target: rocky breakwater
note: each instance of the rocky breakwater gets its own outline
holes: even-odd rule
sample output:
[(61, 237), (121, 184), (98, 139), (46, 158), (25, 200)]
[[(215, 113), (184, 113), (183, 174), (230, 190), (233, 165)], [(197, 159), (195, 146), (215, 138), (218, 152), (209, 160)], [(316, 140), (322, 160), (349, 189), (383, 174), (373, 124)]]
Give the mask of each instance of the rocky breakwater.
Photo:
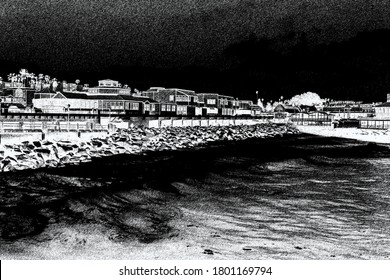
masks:
[(97, 158), (119, 154), (139, 154), (144, 152), (157, 151), (174, 150), (194, 147), (217, 141), (230, 141), (243, 140), (253, 138), (265, 138), (300, 133), (295, 127), (288, 125), (262, 124), (250, 125), (220, 127), (216, 126), (208, 127), (179, 127), (153, 128), (137, 127), (129, 129), (119, 130), (105, 137), (98, 138), (94, 138), (89, 141), (82, 141), (74, 142), (62, 140), (54, 141), (25, 141), (21, 143), (10, 145), (0, 145), (0, 172), (14, 171), (47, 167), (61, 167), (70, 164), (77, 164), (90, 161), (94, 158)]

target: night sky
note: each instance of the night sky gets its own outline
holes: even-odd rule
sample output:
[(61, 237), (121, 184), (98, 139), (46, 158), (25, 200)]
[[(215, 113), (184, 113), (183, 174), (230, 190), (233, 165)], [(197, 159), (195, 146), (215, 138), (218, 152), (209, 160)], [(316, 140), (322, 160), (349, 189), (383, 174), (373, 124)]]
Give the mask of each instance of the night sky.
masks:
[(252, 99), (256, 90), (266, 99), (276, 99), (280, 96), (288, 97), (308, 91), (317, 92), (320, 96), (341, 99), (357, 99), (367, 101), (383, 101), (390, 88), (390, 45), (387, 41), (390, 36), (390, 1), (380, 0), (226, 0), (148, 0), (90, 0), (2, 0), (0, 6), (0, 75), (5, 77), (7, 73), (15, 72), (24, 66), (36, 73), (42, 72), (70, 81), (77, 78), (94, 85), (99, 78), (117, 79), (141, 90), (154, 86), (182, 87), (199, 91), (213, 91)]

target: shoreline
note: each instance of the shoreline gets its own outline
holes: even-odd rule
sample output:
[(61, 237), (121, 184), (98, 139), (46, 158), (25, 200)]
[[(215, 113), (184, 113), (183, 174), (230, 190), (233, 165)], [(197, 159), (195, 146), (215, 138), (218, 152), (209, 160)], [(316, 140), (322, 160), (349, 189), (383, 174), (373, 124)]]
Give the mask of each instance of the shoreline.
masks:
[(390, 144), (390, 130), (360, 129), (362, 128), (334, 128), (327, 126), (296, 126), (297, 129), (302, 133), (320, 136), (327, 137), (334, 137), (348, 139), (356, 140), (364, 142), (369, 142), (381, 144)]
[(240, 141), (253, 138), (269, 138), (291, 134), (298, 134), (299, 132), (296, 128), (290, 125), (264, 124), (258, 124), (254, 125), (226, 126), (194, 127), (178, 127), (156, 128), (136, 127), (128, 129), (120, 129), (115, 132), (104, 137), (93, 137), (89, 141), (49, 140), (24, 141), (20, 143), (11, 145), (0, 145), (0, 172), (4, 172), (26, 170), (30, 170), (42, 168), (52, 168), (63, 167), (69, 165), (76, 165), (86, 162), (90, 162), (94, 159), (115, 155), (126, 154), (132, 154), (141, 155), (146, 152), (169, 151), (176, 150), (191, 149), (198, 147), (205, 146), (210, 143), (216, 143), (226, 141)]
[[(318, 177), (311, 169), (314, 165), (320, 170), (326, 168), (332, 174), (334, 168), (342, 171), (347, 163), (339, 164), (338, 159), (357, 152), (357, 159), (350, 159), (350, 163), (362, 157), (366, 160), (376, 150), (376, 146), (363, 143), (351, 146), (349, 141), (305, 135), (287, 135), (281, 137), (220, 142), (194, 149), (185, 149), (173, 151), (154, 152), (137, 155), (119, 155), (95, 160), (87, 163), (68, 167), (5, 173), (3, 177), (6, 189), (15, 190), (12, 196), (5, 196), (0, 232), (5, 245), (1, 247), (5, 258), (37, 258), (41, 259), (60, 258), (108, 258), (112, 255), (122, 255), (124, 259), (142, 257), (153, 259), (156, 255), (147, 252), (155, 252), (162, 257), (172, 245), (182, 245), (188, 258), (222, 256), (256, 258), (261, 252), (255, 250), (256, 241), (233, 247), (229, 253), (221, 247), (229, 237), (224, 222), (216, 231), (207, 225), (217, 217), (226, 220), (225, 213), (232, 213), (232, 205), (239, 202), (237, 209), (253, 209), (254, 226), (258, 227), (258, 212), (267, 216), (278, 208), (283, 218), (286, 210), (291, 209), (291, 201), (300, 200), (306, 207), (308, 197), (316, 210), (321, 196), (326, 211), (330, 205), (323, 196), (334, 197), (333, 192), (339, 193), (338, 187), (331, 187), (326, 175)], [(277, 246), (283, 251), (286, 246), (292, 250), (287, 258), (305, 257), (309, 253), (293, 248), (305, 244), (305, 240), (298, 239), (293, 242), (283, 240)], [(324, 253), (320, 244), (317, 248), (314, 243), (305, 249), (317, 253), (317, 257), (328, 258), (333, 254), (338, 258), (343, 258), (343, 250)], [(283, 208), (274, 207), (275, 203), (257, 203), (266, 199), (287, 202)], [(105, 240), (108, 251), (114, 254), (100, 254), (99, 244)], [(309, 189), (301, 187), (299, 173), (304, 175)], [(271, 212), (252, 208), (254, 204), (267, 207)], [(218, 208), (221, 214), (214, 215), (209, 219), (210, 208), (213, 212)], [(240, 217), (247, 221), (246, 211), (238, 211)], [(297, 219), (301, 220), (301, 207), (296, 207)], [(213, 250), (214, 255), (203, 254), (205, 249)], [(294, 175), (295, 180), (288, 180), (290, 172)], [(365, 258), (379, 257), (366, 253)], [(203, 213), (199, 215), (193, 209), (201, 209)], [(186, 242), (194, 236), (198, 238), (193, 242)], [(173, 258), (179, 255), (173, 252), (168, 252)], [(79, 239), (85, 239), (87, 243), (79, 244)], [(360, 191), (352, 192), (359, 199)], [(346, 190), (345, 195), (349, 199), (350, 192)], [(208, 228), (207, 234), (198, 234)], [(96, 223), (106, 226), (96, 228)], [(104, 221), (116, 221), (107, 225)], [(270, 258), (281, 254), (269, 254)], [(313, 144), (317, 147), (313, 155)], [(123, 250), (115, 252), (121, 245)], [(167, 231), (165, 225), (172, 226)], [(285, 237), (290, 241), (288, 232)], [(338, 183), (343, 186), (350, 183)], [(155, 224), (149, 224), (152, 218)], [(344, 147), (339, 150), (339, 143)], [(311, 214), (312, 208), (306, 211)]]

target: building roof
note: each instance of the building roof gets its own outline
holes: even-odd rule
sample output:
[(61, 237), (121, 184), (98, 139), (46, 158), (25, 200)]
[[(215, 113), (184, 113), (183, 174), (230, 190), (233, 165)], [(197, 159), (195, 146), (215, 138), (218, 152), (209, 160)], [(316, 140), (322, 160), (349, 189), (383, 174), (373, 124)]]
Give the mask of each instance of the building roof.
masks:
[(188, 92), (193, 92), (193, 93), (196, 91), (186, 89), (176, 88), (170, 88), (170, 89), (179, 91)]
[(76, 99), (87, 99), (106, 100), (124, 100), (119, 95), (107, 94), (89, 94), (81, 92), (71, 92), (65, 91), (62, 93), (58, 93), (51, 98), (57, 98)]
[(122, 100), (124, 99), (120, 97), (122, 96), (116, 95), (111, 95), (100, 94), (96, 95), (86, 95), (86, 98), (84, 99), (88, 99), (103, 100)]
[(114, 82), (118, 83), (118, 81), (117, 80), (107, 79), (101, 79), (103, 80), (98, 80), (98, 82)]
[(299, 112), (302, 110), (298, 107), (286, 104), (280, 103), (279, 104), (275, 106), (274, 111), (279, 107), (279, 108), (282, 107), (285, 112), (291, 112), (289, 113)]
[(94, 87), (88, 87), (88, 90), (93, 89), (124, 89), (118, 86), (96, 86)]
[(224, 95), (221, 95), (219, 94), (220, 97), (225, 98), (232, 99), (236, 99), (232, 96)]
[(132, 101), (139, 101), (143, 102), (147, 101), (151, 103), (158, 103), (158, 102), (150, 98), (146, 97), (140, 97), (136, 96), (124, 95), (120, 94), (122, 95), (119, 95), (122, 99)]
[(296, 114), (314, 115), (318, 115), (320, 114), (322, 115), (333, 116), (335, 115), (329, 112), (321, 111), (311, 111), (309, 112), (303, 111), (301, 112), (296, 112)]
[(217, 97), (220, 96), (218, 93), (197, 93), (197, 95), (206, 96), (206, 95), (215, 96)]
[(75, 92), (65, 91), (61, 93), (57, 93), (53, 98), (61, 98), (59, 97), (63, 96), (63, 98), (74, 99), (86, 99), (86, 93), (79, 92)]
[(148, 90), (153, 91), (165, 89), (165, 87), (151, 87), (147, 90), (150, 91)]
[(176, 88), (164, 88), (166, 89), (162, 89), (158, 91), (176, 91), (178, 93), (189, 96), (194, 96), (196, 95), (195, 91), (191, 90)]

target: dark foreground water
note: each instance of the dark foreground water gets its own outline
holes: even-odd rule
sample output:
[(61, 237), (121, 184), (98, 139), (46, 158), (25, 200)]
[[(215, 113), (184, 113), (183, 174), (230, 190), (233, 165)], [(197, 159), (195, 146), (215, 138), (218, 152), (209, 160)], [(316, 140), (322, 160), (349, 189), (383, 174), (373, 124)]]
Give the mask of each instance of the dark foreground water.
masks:
[(390, 147), (347, 140), (306, 136), (228, 144), (195, 151), (182, 151), (139, 156), (120, 156), (97, 160), (92, 163), (59, 169), (0, 174), (0, 258), (57, 259), (262, 259), (390, 259)]

